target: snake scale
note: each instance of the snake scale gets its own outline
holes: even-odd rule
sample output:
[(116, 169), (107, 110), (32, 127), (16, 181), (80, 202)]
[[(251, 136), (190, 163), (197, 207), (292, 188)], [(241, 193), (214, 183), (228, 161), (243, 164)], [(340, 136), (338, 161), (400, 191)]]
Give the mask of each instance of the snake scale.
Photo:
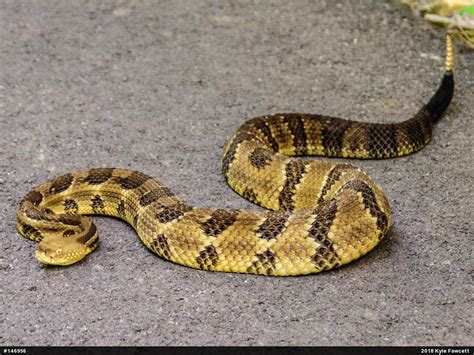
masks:
[(353, 261), (373, 249), (387, 233), (391, 223), (391, 213), (388, 201), (380, 187), (360, 169), (347, 163), (309, 160), (293, 157), (304, 155), (369, 159), (389, 158), (410, 154), (423, 148), (430, 140), (434, 123), (439, 120), (451, 101), (454, 89), (453, 71), (454, 55), (451, 38), (447, 35), (445, 72), (438, 90), (422, 109), (408, 120), (398, 123), (365, 123), (320, 115), (296, 113), (274, 114), (251, 119), (238, 128), (226, 145), (222, 162), (222, 171), (230, 187), (247, 199), (267, 209), (259, 211), (196, 208), (184, 203), (160, 182), (140, 172), (114, 168), (89, 169), (67, 174), (51, 180), (29, 192), (20, 203), (17, 211), (18, 229), (24, 237), (39, 242), (35, 255), (44, 264), (69, 265), (82, 259), (98, 246), (98, 232), (91, 219), (83, 215), (95, 214), (119, 217), (132, 225), (147, 248), (163, 258), (182, 265), (205, 270), (283, 276), (309, 274), (331, 269)]

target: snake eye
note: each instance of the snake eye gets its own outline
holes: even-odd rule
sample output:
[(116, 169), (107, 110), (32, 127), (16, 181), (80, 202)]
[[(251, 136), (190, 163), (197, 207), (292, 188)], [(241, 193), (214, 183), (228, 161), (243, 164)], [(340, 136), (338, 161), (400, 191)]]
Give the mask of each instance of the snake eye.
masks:
[(62, 249), (57, 249), (56, 252), (57, 255), (60, 255), (62, 253)]

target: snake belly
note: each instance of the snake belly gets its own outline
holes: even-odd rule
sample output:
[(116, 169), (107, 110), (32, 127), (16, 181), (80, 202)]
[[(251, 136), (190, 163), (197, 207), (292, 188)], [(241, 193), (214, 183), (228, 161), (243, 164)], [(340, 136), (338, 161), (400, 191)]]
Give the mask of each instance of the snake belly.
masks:
[(251, 119), (238, 128), (227, 143), (222, 161), (222, 171), (231, 188), (250, 201), (267, 209), (263, 211), (196, 208), (183, 202), (159, 181), (141, 172), (116, 168), (86, 169), (61, 176), (44, 183), (27, 194), (17, 209), (18, 228), (22, 235), (39, 243), (36, 253), (38, 259), (46, 264), (68, 265), (80, 260), (97, 247), (99, 233), (87, 215), (93, 214), (119, 217), (132, 225), (146, 247), (161, 257), (175, 263), (203, 270), (282, 276), (311, 274), (341, 266), (359, 258), (374, 248), (386, 234), (391, 224), (390, 208), (386, 196), (379, 186), (359, 168), (346, 163), (301, 159), (301, 155), (372, 159), (390, 158), (410, 154), (423, 148), (430, 140), (434, 123), (438, 121), (450, 103), (454, 89), (452, 44), (448, 36), (446, 71), (439, 88), (429, 102), (413, 117), (403, 122), (388, 124), (365, 123), (320, 115), (293, 113), (274, 114)]

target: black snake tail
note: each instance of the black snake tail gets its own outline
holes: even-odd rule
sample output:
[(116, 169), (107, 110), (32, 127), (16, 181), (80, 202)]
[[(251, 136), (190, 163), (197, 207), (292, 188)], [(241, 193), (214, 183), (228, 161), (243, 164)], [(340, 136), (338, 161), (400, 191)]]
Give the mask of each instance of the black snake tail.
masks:
[(452, 99), (454, 91), (454, 80), (452, 71), (446, 71), (442, 80), (441, 84), (436, 92), (425, 107), (433, 123), (438, 122), (449, 105)]
[(440, 119), (452, 100), (455, 85), (454, 82), (453, 72), (454, 66), (454, 51), (451, 38), (448, 34), (446, 41), (446, 54), (445, 73), (438, 89), (436, 92), (424, 108), (428, 113), (431, 119), (432, 123), (436, 123)]

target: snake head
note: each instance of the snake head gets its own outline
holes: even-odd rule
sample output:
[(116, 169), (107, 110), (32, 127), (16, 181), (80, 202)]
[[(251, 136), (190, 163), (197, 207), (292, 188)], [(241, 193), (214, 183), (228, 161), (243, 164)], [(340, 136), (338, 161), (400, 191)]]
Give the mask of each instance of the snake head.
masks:
[(83, 241), (83, 236), (48, 235), (39, 243), (34, 256), (42, 263), (50, 265), (67, 266), (75, 263), (81, 260), (95, 249), (98, 244), (98, 237), (96, 230), (94, 234), (85, 244)]

